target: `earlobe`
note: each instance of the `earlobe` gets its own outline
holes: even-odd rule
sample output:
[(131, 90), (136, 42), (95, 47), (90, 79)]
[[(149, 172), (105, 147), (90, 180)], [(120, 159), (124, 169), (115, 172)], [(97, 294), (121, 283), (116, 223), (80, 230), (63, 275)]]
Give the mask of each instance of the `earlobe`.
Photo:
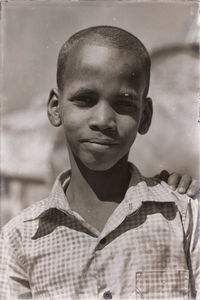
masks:
[(144, 103), (142, 115), (138, 131), (142, 135), (147, 133), (151, 124), (152, 117), (153, 113), (153, 107), (151, 98), (146, 98)]
[(56, 127), (60, 126), (62, 122), (61, 121), (59, 105), (59, 94), (57, 90), (56, 89), (52, 89), (50, 92), (47, 107), (47, 111), (48, 117), (52, 125)]

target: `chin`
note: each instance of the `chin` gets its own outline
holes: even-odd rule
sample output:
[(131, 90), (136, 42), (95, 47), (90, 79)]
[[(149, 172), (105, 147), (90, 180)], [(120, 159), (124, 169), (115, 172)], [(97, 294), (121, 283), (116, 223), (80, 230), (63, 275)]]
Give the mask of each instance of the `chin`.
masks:
[(109, 162), (98, 162), (100, 161), (92, 162), (86, 162), (82, 161), (82, 162), (86, 168), (87, 168), (93, 171), (106, 171), (112, 168), (116, 163), (117, 162), (110, 163), (112, 162), (107, 163)]
[(125, 156), (120, 157), (117, 155), (97, 155), (99, 156), (90, 155), (83, 153), (85, 154), (80, 155), (76, 155), (76, 154), (73, 155), (74, 159), (79, 167), (81, 168), (84, 167), (92, 171), (107, 171), (113, 168), (119, 162), (123, 159), (126, 161), (127, 161), (128, 154), (123, 155)]

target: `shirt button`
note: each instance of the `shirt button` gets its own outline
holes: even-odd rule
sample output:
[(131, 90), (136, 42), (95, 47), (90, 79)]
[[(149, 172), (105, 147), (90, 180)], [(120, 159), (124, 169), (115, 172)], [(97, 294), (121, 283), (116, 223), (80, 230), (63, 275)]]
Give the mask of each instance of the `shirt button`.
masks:
[(106, 291), (105, 293), (104, 291), (103, 298), (106, 299), (112, 299), (112, 295), (110, 291)]

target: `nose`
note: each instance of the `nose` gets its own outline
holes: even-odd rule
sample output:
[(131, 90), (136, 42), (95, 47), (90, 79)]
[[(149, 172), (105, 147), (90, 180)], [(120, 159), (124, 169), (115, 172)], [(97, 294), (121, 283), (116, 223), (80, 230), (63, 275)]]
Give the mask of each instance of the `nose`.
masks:
[(114, 131), (117, 129), (115, 112), (114, 111), (110, 105), (105, 101), (100, 101), (93, 107), (92, 114), (89, 124), (90, 128), (94, 130), (99, 130), (101, 131), (106, 130), (110, 130)]

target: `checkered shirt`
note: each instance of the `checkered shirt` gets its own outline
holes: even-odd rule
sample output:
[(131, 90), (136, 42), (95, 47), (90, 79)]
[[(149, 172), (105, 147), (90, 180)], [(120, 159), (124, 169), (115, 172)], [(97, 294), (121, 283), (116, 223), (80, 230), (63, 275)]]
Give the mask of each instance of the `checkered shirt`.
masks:
[(155, 178), (144, 178), (136, 168), (130, 164), (132, 175), (129, 187), (123, 200), (117, 207), (106, 223), (104, 229), (100, 232), (90, 225), (77, 213), (71, 210), (66, 197), (65, 191), (70, 179), (70, 171), (62, 173), (58, 177), (48, 198), (37, 202), (6, 224), (2, 230), (0, 284), (1, 300), (9, 299), (43, 299), (47, 300), (86, 299), (191, 299), (200, 289), (199, 282), (200, 272), (198, 232), (198, 200), (192, 200), (185, 195), (180, 195), (170, 189), (168, 185), (163, 182), (159, 183)]

